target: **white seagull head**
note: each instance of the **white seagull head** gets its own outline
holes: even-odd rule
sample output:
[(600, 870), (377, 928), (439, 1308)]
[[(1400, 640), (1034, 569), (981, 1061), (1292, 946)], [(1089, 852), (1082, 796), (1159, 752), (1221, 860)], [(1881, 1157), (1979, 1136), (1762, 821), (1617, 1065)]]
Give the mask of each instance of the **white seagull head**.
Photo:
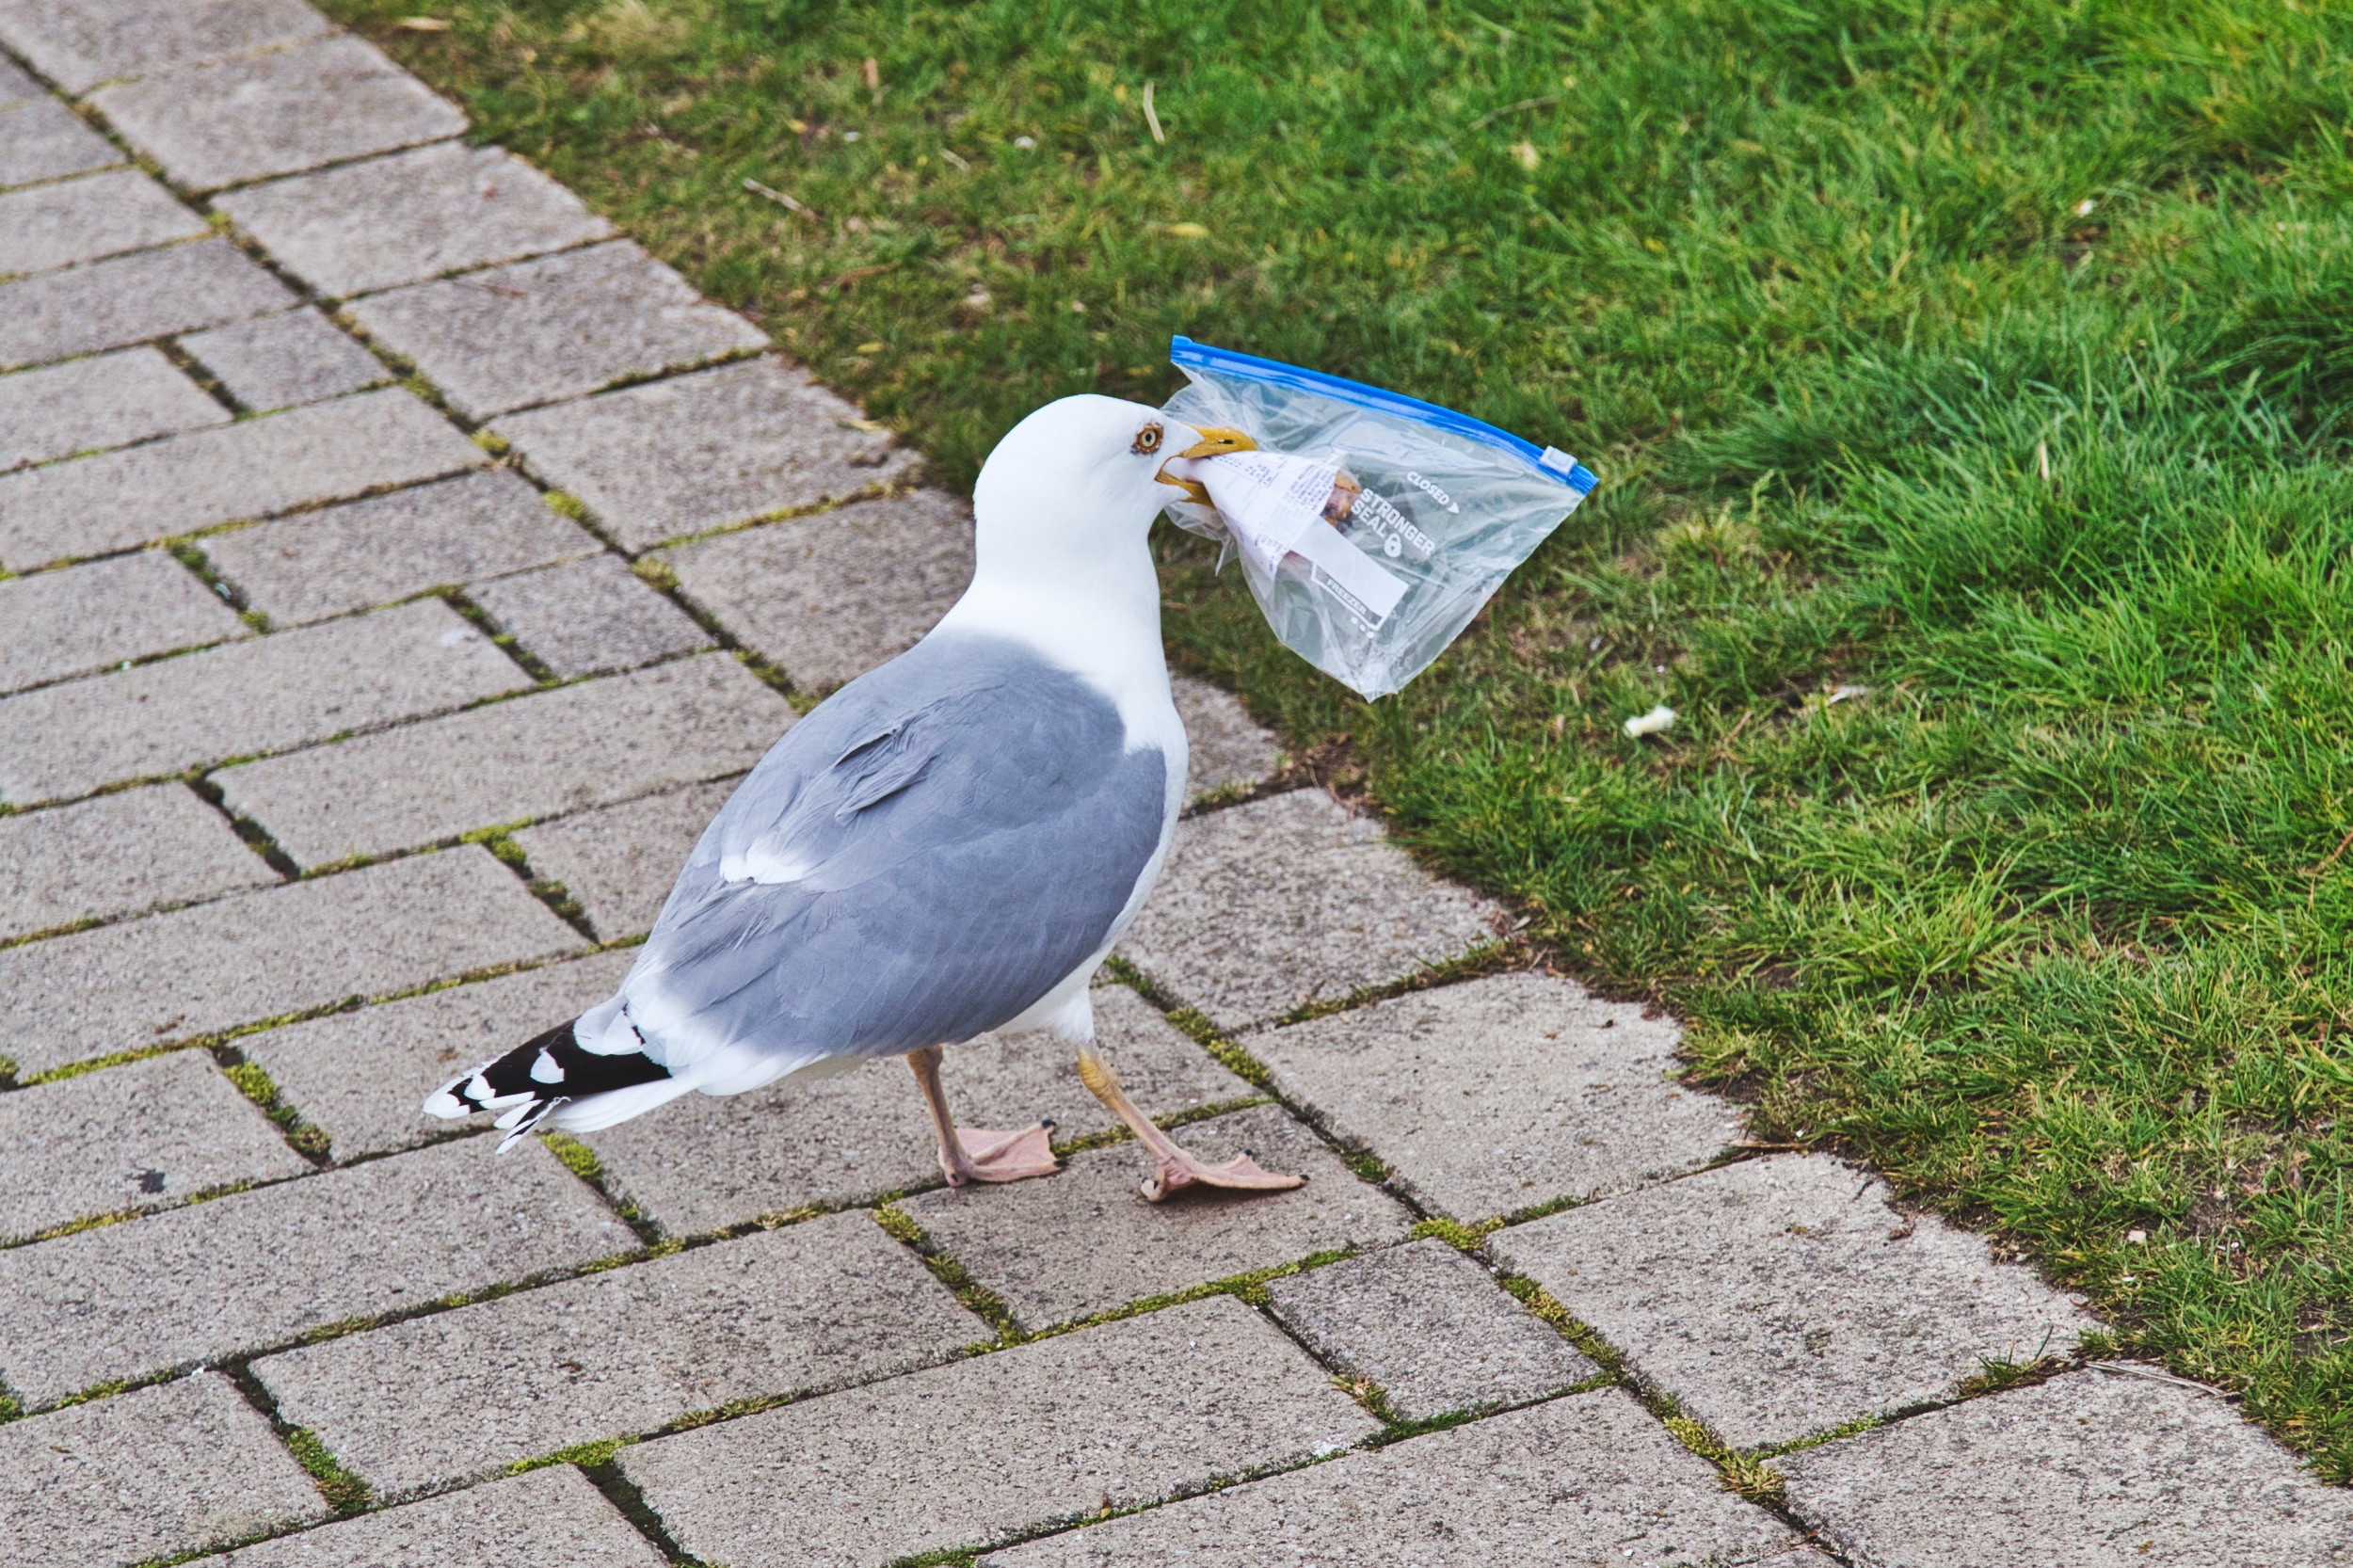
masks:
[(976, 551), (983, 574), (1008, 568), (1028, 576), (1063, 577), (1076, 565), (1142, 552), (1153, 517), (1186, 486), (1161, 472), (1169, 460), (1250, 449), (1256, 443), (1240, 432), (1219, 427), (1194, 428), (1146, 405), (1089, 393), (1062, 399), (1034, 410), (1003, 438), (984, 464), (974, 489)]

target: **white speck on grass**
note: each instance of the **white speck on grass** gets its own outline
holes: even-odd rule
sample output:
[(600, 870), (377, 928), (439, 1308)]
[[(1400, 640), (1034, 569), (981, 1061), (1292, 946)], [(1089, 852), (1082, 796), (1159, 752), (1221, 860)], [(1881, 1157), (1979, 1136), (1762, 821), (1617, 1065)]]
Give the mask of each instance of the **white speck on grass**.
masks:
[(1022, 136), (1015, 137), (1012, 144), (1015, 148), (1022, 150), (1033, 150), (1036, 144), (1032, 137), (1026, 136)]
[(1665, 731), (1674, 723), (1678, 715), (1673, 708), (1660, 704), (1645, 713), (1627, 718), (1623, 727), (1625, 735), (1637, 738)]

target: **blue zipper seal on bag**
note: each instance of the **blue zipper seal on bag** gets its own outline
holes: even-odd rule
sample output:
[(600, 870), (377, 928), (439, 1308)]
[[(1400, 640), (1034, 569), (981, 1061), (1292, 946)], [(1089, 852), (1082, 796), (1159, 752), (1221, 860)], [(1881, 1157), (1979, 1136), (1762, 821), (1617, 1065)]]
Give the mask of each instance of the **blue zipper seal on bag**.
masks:
[(1387, 414), (1506, 451), (1574, 489), (1581, 498), (1598, 485), (1597, 476), (1574, 458), (1552, 448), (1541, 448), (1520, 437), (1457, 411), (1397, 392), (1279, 361), (1197, 343), (1181, 334), (1171, 340), (1170, 360), (1174, 365), (1225, 373), (1242, 379), (1301, 391), (1375, 412)]

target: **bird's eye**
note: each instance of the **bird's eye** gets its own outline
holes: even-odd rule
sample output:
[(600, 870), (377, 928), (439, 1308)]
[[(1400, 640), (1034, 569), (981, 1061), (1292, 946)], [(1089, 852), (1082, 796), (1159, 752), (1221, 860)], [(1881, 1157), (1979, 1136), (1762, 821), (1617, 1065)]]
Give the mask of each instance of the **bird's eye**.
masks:
[(1137, 432), (1131, 451), (1139, 455), (1150, 455), (1156, 453), (1163, 442), (1163, 428), (1159, 423), (1147, 423)]

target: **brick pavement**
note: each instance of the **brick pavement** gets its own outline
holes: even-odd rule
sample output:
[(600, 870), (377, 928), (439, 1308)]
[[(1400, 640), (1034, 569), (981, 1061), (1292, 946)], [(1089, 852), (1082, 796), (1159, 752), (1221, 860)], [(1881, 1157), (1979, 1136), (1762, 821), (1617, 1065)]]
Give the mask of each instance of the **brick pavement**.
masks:
[(958, 1193), (938, 1185), (918, 1102), (888, 1064), (803, 1089), (680, 1103), (631, 1125), (491, 1162), (491, 1138), (420, 1118), (417, 1099), (452, 1070), (606, 993), (702, 822), (799, 707), (920, 636), (970, 569), (963, 504), (920, 485), (919, 461), (557, 185), (503, 151), (463, 146), (460, 112), (296, 0), (0, 0), (0, 1538), (16, 1560), (66, 1564), (888, 1563), (918, 1553), (1002, 1563), (2353, 1563), (2353, 1499), (2315, 1483), (2216, 1394), (2102, 1363), (1977, 1396), (1981, 1367), (2073, 1354), (2082, 1309), (1964, 1231), (1895, 1215), (1868, 1176), (1816, 1156), (1742, 1158), (1737, 1109), (1674, 1082), (1674, 1025), (1516, 966), (1495, 904), (1427, 875), (1366, 815), (1276, 782), (1279, 750), (1225, 693), (1180, 680), (1197, 795), (1164, 881), (1097, 997), (1105, 1041), (1141, 1103), (1210, 1154), (1245, 1146), (1314, 1176), (1295, 1193), (1143, 1204), (1136, 1150), (1041, 1041), (981, 1042), (954, 1052), (951, 1082), (978, 1122), (1057, 1118), (1069, 1166), (1051, 1180)]

